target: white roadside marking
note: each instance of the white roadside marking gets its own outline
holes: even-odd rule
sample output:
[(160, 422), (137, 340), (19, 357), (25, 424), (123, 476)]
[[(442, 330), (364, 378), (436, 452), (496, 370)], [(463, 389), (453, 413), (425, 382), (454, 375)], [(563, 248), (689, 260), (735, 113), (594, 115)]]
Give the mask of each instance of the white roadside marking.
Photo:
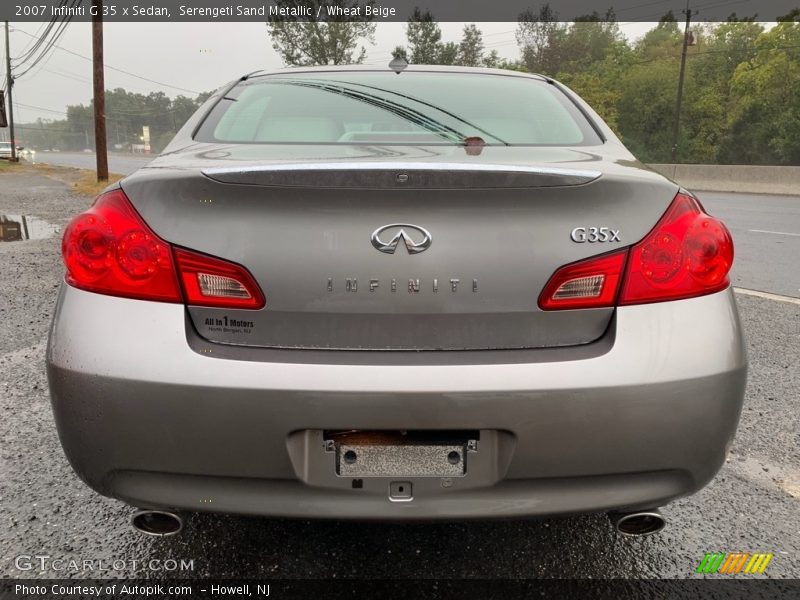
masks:
[(775, 294), (742, 288), (734, 288), (734, 292), (742, 294), (767, 299), (789, 303), (800, 305), (800, 298), (793, 297)]
[(768, 234), (783, 235), (796, 237), (800, 237), (800, 233), (795, 233), (775, 231), (766, 230), (748, 229), (749, 232), (764, 233)]

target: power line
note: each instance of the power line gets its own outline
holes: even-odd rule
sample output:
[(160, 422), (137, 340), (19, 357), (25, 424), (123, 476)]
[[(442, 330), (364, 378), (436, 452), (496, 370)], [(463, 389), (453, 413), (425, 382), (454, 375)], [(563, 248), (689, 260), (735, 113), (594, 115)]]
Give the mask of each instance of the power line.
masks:
[(48, 43), (48, 44), (26, 69), (20, 73), (16, 75), (17, 80), (33, 70), (46, 56), (48, 61), (52, 55), (52, 51), (56, 41), (58, 41), (65, 31), (72, 17), (68, 18), (60, 25), (58, 30), (54, 33), (52, 38)]
[[(21, 55), (27, 52), (31, 46), (35, 41), (39, 39), (42, 31), (48, 24), (48, 22), (43, 22), (37, 30), (35, 34), (35, 39), (30, 40), (21, 51)], [(62, 4), (63, 2), (65, 0), (62, 0)]]
[(719, 1), (706, 4), (699, 5), (696, 7), (697, 9), (704, 8), (714, 8), (727, 5), (738, 4), (751, 1), (749, 0), (726, 0), (721, 2)]
[(27, 104), (18, 101), (14, 104), (28, 109), (32, 109), (63, 115), (68, 115), (67, 112), (51, 109), (46, 108)]
[[(59, 23), (59, 17), (57, 16), (50, 21), (45, 30), (38, 38), (30, 49), (15, 59), (15, 63), (13, 66), (17, 69), (24, 65), (29, 61), (33, 61), (18, 77), (22, 76), (33, 68), (47, 56), (52, 50), (53, 46), (63, 34), (72, 17), (70, 16), (65, 17)], [(70, 8), (74, 7), (82, 0), (72, 0)], [(48, 37), (57, 23), (58, 27), (48, 40)], [(61, 0), (60, 7), (66, 6), (66, 0)], [(38, 56), (34, 55), (42, 48)]]
[[(728, 5), (739, 4), (744, 2), (748, 2), (751, 0), (726, 0), (722, 2), (714, 2), (707, 4), (698, 6), (697, 8), (715, 8)], [(636, 17), (631, 19), (632, 22), (643, 22), (650, 21), (654, 18), (663, 18), (666, 13), (652, 13), (648, 15)]]
[[(170, 88), (186, 92), (196, 95), (200, 95), (200, 92), (168, 84), (147, 78), (128, 71), (105, 64), (105, 68), (113, 70), (136, 78), (145, 81), (161, 86)], [(52, 46), (64, 52), (91, 62), (93, 60), (88, 57), (58, 45), (56, 43)], [(23, 30), (17, 28), (14, 30), (33, 38), (33, 35)]]
[[(84, 75), (65, 70), (59, 67), (55, 70), (41, 66), (39, 70), (75, 81), (80, 83), (91, 84), (92, 80)], [(129, 83), (125, 85), (119, 85), (115, 86), (109, 82), (107, 85), (107, 89), (111, 89), (115, 87), (125, 89), (126, 91), (133, 90), (138, 90), (148, 92), (152, 92), (152, 87), (146, 87), (140, 84), (133, 84)], [(140, 91), (136, 93), (141, 93)]]
[(514, 33), (517, 31), (515, 30), (508, 30), (510, 31), (495, 32), (484, 34), (482, 34), (482, 37), (487, 38), (485, 37), (490, 37), (498, 35), (505, 35), (510, 33)]
[(46, 68), (43, 65), (39, 70), (43, 71), (82, 83), (92, 83), (91, 80), (81, 75), (66, 71), (62, 70), (58, 70), (58, 71)]
[[(26, 45), (26, 49), (22, 51), (21, 55), (13, 59), (12, 62), (22, 63), (35, 53), (44, 43), (46, 38), (56, 23), (58, 19), (55, 17), (46, 24), (46, 29), (41, 34), (37, 33), (42, 30), (38, 29), (34, 40)], [(62, 0), (62, 6), (64, 1)]]
[(485, 49), (499, 48), (500, 47), (513, 45), (517, 45), (519, 43), (515, 40), (507, 40), (505, 41), (495, 41), (491, 43), (484, 46)]
[(654, 0), (656, 1), (625, 7), (618, 9), (613, 9), (616, 14), (623, 12), (626, 12), (660, 4), (669, 3), (667, 2), (672, 2), (675, 0)]

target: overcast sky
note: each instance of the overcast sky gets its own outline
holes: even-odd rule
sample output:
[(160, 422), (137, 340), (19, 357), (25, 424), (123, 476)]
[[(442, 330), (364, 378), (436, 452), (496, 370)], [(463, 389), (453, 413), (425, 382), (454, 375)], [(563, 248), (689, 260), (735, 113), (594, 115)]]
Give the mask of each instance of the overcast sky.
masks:
[[(161, 90), (171, 97), (181, 94), (193, 97), (198, 92), (209, 91), (240, 75), (254, 70), (280, 68), (282, 62), (271, 46), (264, 23), (106, 23), (104, 33), (105, 38), (106, 86), (109, 90), (120, 87), (132, 92), (145, 93)], [(91, 62), (64, 51), (68, 50), (86, 57), (91, 57), (91, 38), (90, 23), (71, 23), (50, 56), (17, 82), (14, 89), (15, 121), (28, 122), (39, 118), (54, 119), (63, 118), (66, 104), (90, 103), (92, 93), (91, 80)], [(377, 25), (376, 45), (367, 45), (368, 56), (365, 63), (379, 65), (388, 64), (393, 47), (406, 43), (404, 23), (381, 23)], [(519, 55), (514, 35), (516, 23), (478, 23), (487, 50), (496, 49), (503, 58), (516, 59)], [(12, 23), (11, 57), (19, 56), (33, 39), (28, 34), (36, 34), (40, 23)], [(636, 39), (652, 27), (654, 23), (620, 23), (621, 31), (630, 39)], [(444, 41), (459, 41), (464, 23), (440, 23)], [(160, 83), (153, 83), (109, 68), (114, 67)], [(4, 59), (0, 70), (5, 81)]]

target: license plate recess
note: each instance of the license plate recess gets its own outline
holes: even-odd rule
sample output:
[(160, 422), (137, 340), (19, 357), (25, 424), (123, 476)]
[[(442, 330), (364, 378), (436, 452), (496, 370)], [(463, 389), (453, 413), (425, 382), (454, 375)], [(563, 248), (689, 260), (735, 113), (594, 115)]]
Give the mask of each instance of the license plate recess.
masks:
[(479, 432), (382, 432), (348, 431), (344, 432), (325, 432), (325, 439), (329, 449), (336, 452), (336, 474), (343, 477), (442, 477), (446, 478), (463, 477), (467, 474), (469, 453), (478, 451)]

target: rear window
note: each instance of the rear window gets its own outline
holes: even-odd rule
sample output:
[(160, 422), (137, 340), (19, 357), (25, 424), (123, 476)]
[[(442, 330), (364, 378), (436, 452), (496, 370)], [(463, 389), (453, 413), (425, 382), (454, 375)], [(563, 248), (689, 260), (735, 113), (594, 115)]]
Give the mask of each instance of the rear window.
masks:
[(327, 72), (257, 77), (241, 83), (228, 93), (212, 110), (197, 133), (196, 140), (204, 142), (302, 144), (463, 144), (466, 138), (479, 137), (488, 145), (594, 145), (602, 142), (585, 117), (565, 95), (554, 86), (540, 80), (499, 75), (425, 72)]

